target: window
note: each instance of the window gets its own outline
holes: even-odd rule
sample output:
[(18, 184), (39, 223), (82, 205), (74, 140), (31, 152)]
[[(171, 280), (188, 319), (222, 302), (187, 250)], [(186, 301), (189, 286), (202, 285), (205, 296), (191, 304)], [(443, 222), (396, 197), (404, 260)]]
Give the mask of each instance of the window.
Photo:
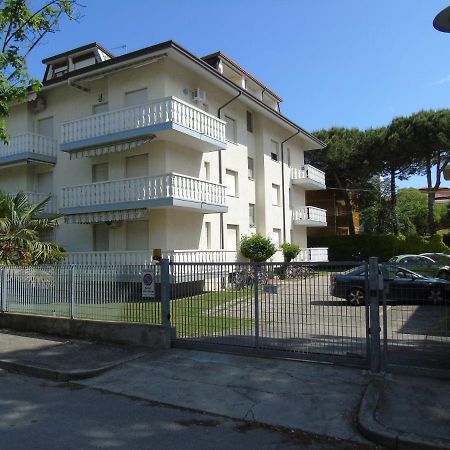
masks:
[(237, 141), (236, 132), (236, 121), (232, 118), (225, 116), (226, 126), (226, 140), (227, 140), (234, 143)]
[(250, 227), (254, 227), (255, 225), (255, 205), (253, 204), (249, 204), (249, 225)]
[(239, 237), (239, 229), (238, 225), (227, 225), (227, 236), (226, 244), (227, 250), (234, 250), (234, 251), (238, 249)]
[(50, 137), (54, 137), (54, 121), (53, 117), (49, 117), (49, 118), (42, 119), (38, 121), (37, 128), (37, 133), (44, 136)]
[(149, 236), (148, 221), (131, 221), (127, 222), (126, 229), (126, 251), (147, 251), (149, 248)]
[(277, 206), (281, 205), (280, 204), (280, 189), (279, 185), (273, 184), (272, 185), (272, 205)]
[(90, 52), (83, 55), (81, 55), (77, 57), (73, 57), (72, 60), (73, 66), (73, 70), (79, 69), (96, 63), (96, 61), (95, 56), (93, 52)]
[(272, 238), (274, 245), (278, 248), (281, 242), (281, 229), (275, 228), (273, 230)]
[(94, 164), (92, 167), (92, 180), (94, 183), (97, 182), (107, 181), (109, 178), (109, 168), (108, 163), (102, 163), (98, 164)]
[(278, 143), (275, 141), (271, 140), (271, 158), (273, 161), (277, 161), (279, 160), (279, 156)]
[(226, 172), (226, 182), (227, 194), (228, 196), (237, 197), (238, 195), (237, 173), (237, 172), (232, 171), (227, 169)]
[(254, 178), (254, 159), (249, 157), (248, 158), (248, 178), (253, 180)]
[(205, 231), (206, 245), (206, 249), (210, 250), (211, 248), (211, 222), (205, 222)]
[(93, 251), (109, 251), (109, 228), (103, 223), (99, 223), (97, 224), (93, 224)]
[(290, 187), (289, 189), (289, 209), (293, 210), (291, 209), (293, 209), (292, 204), (293, 206), (292, 197), (292, 191)]
[(98, 114), (106, 112), (108, 112), (108, 103), (101, 103), (99, 104), (93, 105), (92, 110), (93, 108), (93, 114)]
[(126, 178), (132, 178), (143, 177), (148, 175), (148, 157), (147, 153), (142, 155), (139, 155), (126, 158)]
[(125, 93), (125, 105), (126, 107), (138, 105), (143, 104), (148, 102), (147, 88), (142, 89), (129, 92)]
[(205, 180), (209, 181), (210, 179), (210, 163), (205, 161), (204, 164), (204, 166)]
[(246, 115), (247, 121), (247, 131), (251, 133), (253, 133), (253, 115), (251, 112), (247, 111)]

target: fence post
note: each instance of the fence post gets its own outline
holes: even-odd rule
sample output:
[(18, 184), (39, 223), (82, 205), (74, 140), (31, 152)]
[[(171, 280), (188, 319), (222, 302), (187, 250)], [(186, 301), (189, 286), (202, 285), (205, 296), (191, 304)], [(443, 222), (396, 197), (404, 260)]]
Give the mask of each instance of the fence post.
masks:
[(76, 302), (76, 279), (75, 266), (71, 266), (70, 269), (70, 297), (71, 301), (70, 306), (70, 319), (74, 319), (76, 315), (76, 308), (75, 310)]
[(370, 326), (369, 330), (370, 334), (370, 369), (372, 373), (379, 373), (381, 370), (381, 354), (380, 335), (381, 329), (380, 329), (379, 306), (380, 282), (379, 266), (377, 257), (369, 257), (369, 318)]
[(254, 268), (255, 275), (254, 278), (254, 298), (255, 304), (254, 302), (255, 316), (255, 349), (259, 348), (259, 342), (260, 332), (259, 325), (260, 327), (259, 312), (259, 272), (261, 268), (259, 263), (255, 263)]
[(2, 268), (0, 274), (0, 312), (2, 313), (6, 312), (6, 268)]
[(161, 284), (160, 282), (161, 290), (161, 322), (164, 327), (169, 328), (171, 327), (170, 314), (170, 285), (169, 266), (170, 262), (168, 258), (162, 258), (160, 263), (161, 279)]

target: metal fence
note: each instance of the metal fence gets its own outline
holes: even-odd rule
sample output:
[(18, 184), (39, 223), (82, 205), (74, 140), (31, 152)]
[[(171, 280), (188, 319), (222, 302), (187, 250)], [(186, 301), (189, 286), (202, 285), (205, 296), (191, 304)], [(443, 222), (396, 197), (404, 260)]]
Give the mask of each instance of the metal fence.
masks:
[[(173, 328), (173, 344), (198, 347), (244, 349), (254, 352), (274, 353), (297, 358), (322, 359), (332, 361), (347, 361), (367, 367), (374, 371), (387, 370), (396, 364), (450, 370), (450, 282), (436, 277), (446, 275), (441, 264), (424, 268), (394, 264), (379, 264), (375, 257), (368, 262), (238, 263), (170, 263), (166, 258), (159, 264), (143, 266), (83, 266), (13, 267), (0, 269), (0, 311), (89, 319), (122, 321), (164, 325)], [(143, 297), (142, 274), (149, 271), (154, 281), (154, 298)]]
[(178, 343), (244, 347), (258, 350), (289, 352), (294, 354), (335, 355), (367, 361), (368, 314), (364, 294), (360, 307), (350, 307), (346, 298), (333, 297), (333, 282), (338, 274), (345, 273), (359, 265), (362, 269), (363, 285), (368, 282), (367, 264), (353, 263), (324, 263), (264, 263), (260, 264), (242, 263), (200, 264), (172, 263), (171, 268), (171, 279), (174, 284), (185, 290), (181, 300), (171, 302), (171, 322), (176, 331), (176, 339)]
[(153, 265), (144, 267), (140, 266), (120, 266), (110, 267), (88, 266), (50, 266), (28, 267), (10, 267), (0, 269), (0, 294), (2, 311), (84, 319), (153, 323), (157, 324), (161, 323), (160, 298), (152, 299), (143, 298), (141, 290), (141, 275), (144, 270), (152, 272), (155, 280), (159, 279), (159, 266)]
[(447, 279), (449, 274), (443, 268), (444, 264), (436, 263), (432, 264), (382, 264), (381, 269), (383, 280), (383, 291), (380, 297), (380, 321), (382, 329), (382, 343), (386, 366), (401, 365), (425, 367), (450, 370), (450, 283)]

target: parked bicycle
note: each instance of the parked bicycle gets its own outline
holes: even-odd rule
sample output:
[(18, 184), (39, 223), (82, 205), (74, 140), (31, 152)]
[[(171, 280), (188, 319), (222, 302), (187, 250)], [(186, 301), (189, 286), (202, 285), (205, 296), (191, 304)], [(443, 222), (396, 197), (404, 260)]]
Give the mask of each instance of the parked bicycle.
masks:
[(296, 265), (290, 264), (286, 270), (287, 279), (288, 278), (308, 278), (314, 276), (315, 272), (313, 268), (310, 266), (300, 265)]
[[(233, 289), (241, 289), (247, 286), (253, 286), (255, 283), (255, 270), (252, 266), (248, 268), (244, 268), (230, 274), (230, 283)], [(258, 284), (262, 284), (266, 285), (269, 280), (269, 275), (265, 269), (259, 268), (257, 272), (258, 274)]]

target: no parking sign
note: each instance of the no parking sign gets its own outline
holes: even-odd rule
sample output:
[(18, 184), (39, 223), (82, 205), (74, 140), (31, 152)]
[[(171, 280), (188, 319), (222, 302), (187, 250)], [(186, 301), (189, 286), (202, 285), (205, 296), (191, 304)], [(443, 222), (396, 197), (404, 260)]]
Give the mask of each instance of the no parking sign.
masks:
[(147, 297), (154, 298), (155, 296), (155, 288), (154, 277), (151, 271), (146, 271), (142, 273), (142, 297)]

